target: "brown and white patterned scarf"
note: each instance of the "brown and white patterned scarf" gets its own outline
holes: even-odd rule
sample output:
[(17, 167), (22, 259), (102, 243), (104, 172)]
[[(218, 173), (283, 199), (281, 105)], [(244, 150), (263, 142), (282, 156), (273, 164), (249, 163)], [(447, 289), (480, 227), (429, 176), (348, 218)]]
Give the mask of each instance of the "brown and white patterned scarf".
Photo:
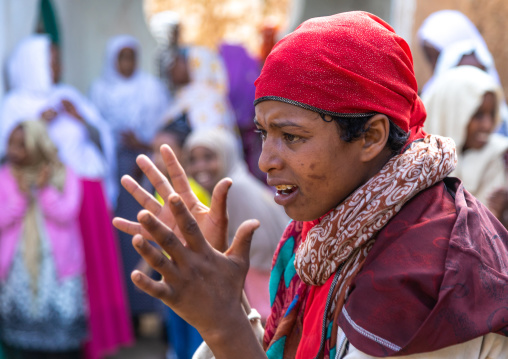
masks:
[(448, 138), (428, 134), (423, 140), (413, 142), (405, 152), (390, 159), (380, 172), (359, 188), (311, 229), (296, 254), (295, 265), (298, 275), (308, 285), (322, 285), (342, 266), (336, 287), (338, 290), (333, 307), (342, 305), (350, 283), (362, 266), (375, 241), (376, 235), (401, 208), (409, 200), (418, 193), (443, 179), (454, 170), (457, 160), (454, 141)]

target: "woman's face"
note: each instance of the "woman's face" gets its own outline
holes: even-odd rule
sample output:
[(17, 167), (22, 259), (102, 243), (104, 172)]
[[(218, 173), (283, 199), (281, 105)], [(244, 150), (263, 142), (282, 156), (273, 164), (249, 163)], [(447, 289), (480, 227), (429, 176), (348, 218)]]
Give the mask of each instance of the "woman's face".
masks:
[(256, 125), (263, 139), (263, 147), (259, 162), (260, 169), (267, 173), (267, 183), (276, 188), (275, 202), (283, 206), (288, 216), (295, 220), (304, 221), (315, 220), (334, 208), (365, 181), (366, 175), (365, 167), (361, 165), (360, 156), (361, 148), (358, 141), (347, 143), (340, 139), (337, 125), (333, 122), (325, 122), (317, 113), (292, 105), (276, 101), (265, 101), (256, 105)]
[(118, 55), (117, 70), (123, 77), (127, 78), (131, 77), (135, 70), (137, 65), (136, 52), (131, 48), (126, 47), (121, 50)]
[(464, 144), (463, 150), (472, 149), (480, 149), (486, 145), (491, 134), (494, 131), (496, 123), (497, 105), (497, 100), (493, 92), (487, 92), (483, 97), (483, 101), (471, 119), (467, 127), (466, 140)]
[(16, 127), (11, 134), (9, 138), (7, 150), (7, 157), (8, 161), (14, 165), (21, 166), (28, 164), (28, 155), (27, 150), (25, 144), (25, 140), (24, 131), (22, 127)]
[(183, 55), (178, 55), (169, 70), (170, 81), (172, 81), (174, 85), (179, 86), (183, 86), (190, 83), (190, 75), (188, 65), (186, 60)]
[(190, 150), (190, 152), (188, 160), (187, 173), (199, 183), (204, 188), (209, 192), (212, 193), (213, 189), (222, 177), (220, 162), (217, 154), (210, 149), (202, 146), (196, 146)]

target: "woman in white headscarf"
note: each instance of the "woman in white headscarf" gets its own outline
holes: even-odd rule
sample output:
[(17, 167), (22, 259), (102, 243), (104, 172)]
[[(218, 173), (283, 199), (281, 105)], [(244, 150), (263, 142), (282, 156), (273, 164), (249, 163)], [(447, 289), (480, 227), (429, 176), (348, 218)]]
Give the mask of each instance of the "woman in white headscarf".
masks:
[[(116, 176), (118, 183), (123, 175), (128, 174), (135, 178), (139, 172), (136, 163), (136, 158), (139, 154), (151, 151), (151, 142), (161, 123), (162, 115), (169, 104), (169, 93), (160, 81), (153, 76), (140, 70), (138, 66), (140, 54), (140, 43), (130, 35), (121, 35), (111, 38), (107, 44), (105, 61), (102, 76), (92, 84), (90, 95), (92, 101), (97, 107), (105, 120), (111, 128), (114, 134), (118, 169)], [(157, 301), (145, 295), (135, 288), (131, 281), (127, 281), (127, 285), (131, 314), (135, 315), (156, 311)], [(130, 274), (139, 261), (139, 256), (130, 243), (130, 236), (119, 231), (120, 245), (125, 279), (129, 278)], [(125, 189), (120, 188), (115, 214), (135, 221), (138, 212), (142, 209), (139, 205)]]
[(48, 124), (48, 131), (51, 138), (58, 147), (61, 160), (82, 178), (99, 179), (104, 180), (109, 198), (114, 198), (119, 186), (113, 181), (111, 169), (115, 167), (112, 138), (109, 129), (94, 106), (74, 88), (68, 85), (58, 83), (60, 78), (60, 66), (58, 49), (50, 43), (49, 37), (45, 35), (34, 35), (26, 38), (19, 43), (8, 61), (7, 68), (10, 89), (3, 101), (0, 116), (0, 156), (5, 153), (8, 134), (18, 123), (27, 118), (34, 118), (43, 117)]
[(103, 187), (105, 186), (111, 199), (116, 197), (115, 190), (118, 186), (112, 175), (115, 166), (113, 141), (108, 127), (93, 104), (71, 86), (58, 83), (60, 72), (58, 49), (51, 44), (49, 37), (42, 35), (32, 35), (20, 42), (9, 60), (7, 68), (10, 88), (1, 106), (0, 119), (0, 156), (5, 153), (8, 134), (22, 121), (28, 118), (41, 118), (45, 120), (50, 137), (57, 147), (60, 160), (80, 178), (83, 194), (83, 198), (79, 217), (84, 247), (89, 308), (89, 323), (90, 337), (86, 347), (87, 359), (95, 359), (106, 352), (110, 352), (122, 344), (128, 344), (133, 340), (124, 291), (123, 276), (121, 276), (115, 235), (111, 225), (109, 208)]
[(433, 75), (422, 88), (422, 94), (424, 94), (437, 77), (436, 71), (440, 54), (449, 47), (459, 42), (468, 41), (470, 45), (475, 48), (480, 61), (487, 62), (484, 65), (491, 76), (499, 82), (499, 76), (494, 66), (493, 61), (487, 46), (482, 36), (474, 24), (462, 13), (456, 10), (442, 10), (431, 14), (430, 16), (426, 18), (417, 33), (420, 43), (428, 60), (432, 67)]
[(114, 134), (118, 149), (125, 147), (130, 150), (135, 149), (132, 145), (137, 142), (145, 143), (145, 148), (149, 146), (155, 133), (159, 127), (162, 114), (169, 103), (169, 95), (162, 84), (153, 76), (140, 70), (138, 66), (140, 51), (140, 44), (134, 37), (127, 35), (121, 35), (113, 38), (108, 42), (105, 61), (102, 76), (94, 82), (91, 88), (90, 95), (92, 102), (96, 105), (104, 119), (108, 122)]
[(273, 201), (273, 193), (260, 181), (247, 171), (247, 167), (238, 150), (234, 135), (222, 128), (208, 131), (199, 131), (192, 133), (186, 142), (185, 149), (187, 160), (186, 172), (192, 177), (203, 187), (211, 193), (219, 180), (225, 177), (231, 177), (233, 183), (228, 193), (227, 204), (229, 219), (228, 232), (229, 244), (233, 240), (236, 228), (247, 219), (254, 218), (260, 221), (260, 227), (255, 233), (252, 241), (250, 253), (250, 268), (246, 279), (245, 290), (251, 305), (259, 311), (262, 317), (266, 318), (270, 311), (270, 304), (268, 290), (269, 277), (273, 256), (278, 242), (277, 238), (282, 234), (289, 220), (282, 208)]
[(503, 99), (502, 90), (495, 80), (485, 72), (473, 66), (460, 66), (449, 70), (437, 78), (433, 86), (422, 98), (427, 110), (427, 119), (425, 125), (425, 130), (430, 133), (452, 138), (456, 143), (458, 155), (458, 164), (455, 170), (451, 175), (460, 178), (463, 182), (466, 189), (482, 202), (503, 222), (503, 213), (508, 203), (506, 187), (508, 183), (505, 162), (505, 156), (508, 149), (508, 139), (493, 132), (500, 121), (500, 105)]
[(227, 74), (222, 60), (218, 54), (204, 47), (181, 48), (169, 72), (172, 82), (176, 88), (174, 103), (164, 115), (166, 121), (171, 122), (185, 114), (186, 114), (190, 125), (193, 130), (201, 130), (217, 128), (225, 128), (232, 131), (236, 129), (236, 122), (227, 97), (228, 90), (227, 79)]

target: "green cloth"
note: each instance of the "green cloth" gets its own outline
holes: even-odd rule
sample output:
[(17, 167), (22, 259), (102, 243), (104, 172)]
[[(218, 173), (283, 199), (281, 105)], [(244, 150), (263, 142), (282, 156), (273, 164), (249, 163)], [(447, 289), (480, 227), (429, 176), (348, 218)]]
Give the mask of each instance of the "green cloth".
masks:
[(53, 44), (58, 45), (60, 44), (59, 28), (58, 26), (56, 13), (53, 6), (51, 0), (40, 0), (40, 12), (39, 17), (40, 31), (49, 35)]

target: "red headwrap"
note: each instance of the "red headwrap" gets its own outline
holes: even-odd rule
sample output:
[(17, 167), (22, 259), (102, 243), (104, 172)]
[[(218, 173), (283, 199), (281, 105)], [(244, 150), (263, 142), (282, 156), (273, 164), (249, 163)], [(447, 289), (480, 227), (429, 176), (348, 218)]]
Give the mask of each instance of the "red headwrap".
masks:
[(329, 115), (346, 116), (353, 114), (380, 113), (387, 115), (396, 125), (406, 132), (410, 132), (409, 143), (416, 139), (423, 138), (425, 134), (422, 129), (426, 114), (423, 104), (417, 94), (417, 84), (414, 74), (412, 56), (408, 45), (388, 24), (374, 15), (364, 12), (348, 12), (331, 16), (316, 18), (306, 21), (276, 44), (267, 59), (260, 75), (256, 82), (256, 99), (254, 104), (267, 100), (277, 100)]

